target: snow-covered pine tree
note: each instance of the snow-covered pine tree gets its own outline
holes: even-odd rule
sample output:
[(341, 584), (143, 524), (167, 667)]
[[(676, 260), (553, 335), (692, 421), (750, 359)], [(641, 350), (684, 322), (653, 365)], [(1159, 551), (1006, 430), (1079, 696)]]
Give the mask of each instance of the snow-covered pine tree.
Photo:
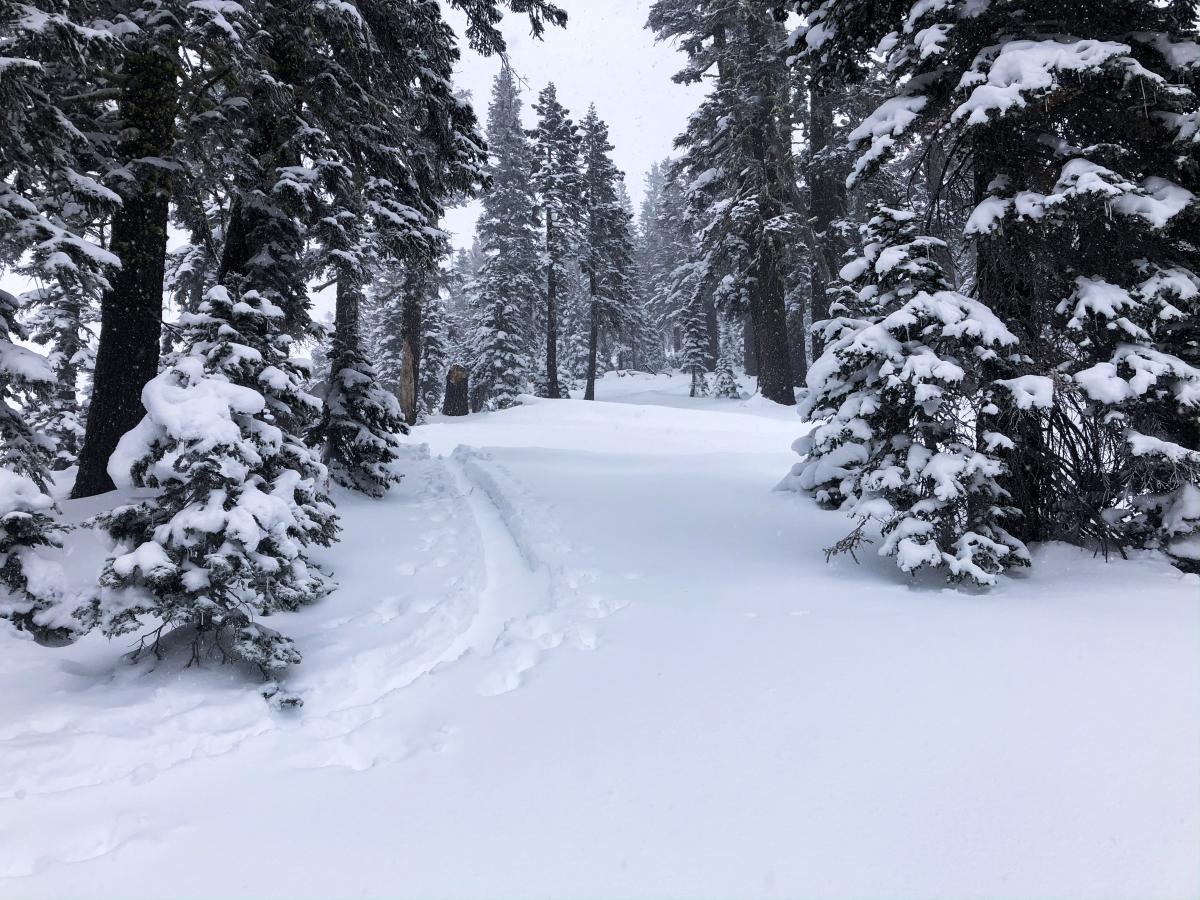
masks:
[(183, 0), (151, 0), (143, 3), (123, 3), (103, 11), (116, 20), (114, 60), (101, 77), (81, 88), (75, 96), (98, 96), (103, 112), (96, 127), (108, 155), (109, 182), (121, 199), (107, 226), (107, 248), (120, 260), (100, 298), (100, 327), (86, 429), (72, 496), (86, 497), (112, 490), (106, 464), (121, 435), (141, 419), (140, 389), (159, 372), (168, 229), (173, 200), (177, 211), (210, 195), (211, 182), (203, 183), (185, 147), (202, 146), (201, 154), (218, 170), (217, 185), (226, 176), (223, 139), (228, 139), (242, 119), (244, 99), (234, 86), (256, 69), (256, 54), (244, 37), (262, 23), (258, 6), (193, 3)]
[(365, 355), (362, 314), (370, 268), (386, 234), (367, 217), (353, 180), (337, 174), (326, 178), (329, 199), (314, 231), (324, 268), (337, 281), (333, 337), (329, 352), (329, 376), (324, 393), (324, 407), (319, 424), (309, 436), (310, 442), (321, 448), (322, 459), (336, 483), (373, 497), (379, 498), (402, 477), (394, 466), (398, 459), (399, 435), (408, 432), (397, 398), (383, 386), (378, 370)]
[(708, 396), (709, 392), (707, 373), (707, 324), (702, 305), (699, 301), (695, 301), (685, 309), (683, 320), (683, 344), (680, 359), (680, 370), (691, 377), (689, 396), (694, 397)]
[(376, 277), (374, 288), (377, 298), (375, 345), (379, 369), (384, 384), (394, 391), (406, 424), (416, 424), (420, 413), (420, 396), (423, 361), (422, 355), (425, 314), (437, 299), (440, 290), (438, 273), (429, 271), (423, 264), (416, 265), (405, 262), (391, 262), (383, 265)]
[(333, 342), (329, 356), (330, 374), (320, 423), (313, 435), (314, 443), (321, 447), (322, 458), (332, 478), (341, 485), (376, 498), (383, 496), (391, 485), (399, 482), (402, 476), (395, 468), (400, 444), (399, 435), (409, 432), (396, 397), (382, 385), (379, 373), (364, 353), (360, 334), (359, 313), (363, 296), (363, 289), (349, 277), (338, 280), (338, 292)]
[(1195, 79), (1200, 63), (1195, 4), (1184, 0), (1036, 0), (1029, 2), (823, 0), (799, 4), (808, 17), (805, 59), (824, 73), (853, 79), (876, 46), (884, 59), (893, 93), (849, 135), (860, 154), (851, 179), (868, 177), (900, 149), (928, 147), (932, 135), (954, 150), (940, 171), (973, 173), (974, 207), (965, 227), (975, 254), (974, 295), (1020, 340), (1017, 349), (1002, 356), (995, 373), (998, 431), (1010, 440), (1000, 454), (1009, 469), (1002, 483), (1024, 515), (1012, 528), (1025, 542), (1057, 538), (1109, 547), (1160, 546), (1182, 558), (1196, 552), (1199, 375), (1188, 325), (1200, 261), (1195, 235), (1200, 224), (1200, 166)]
[(53, 518), (55, 504), (47, 492), (52, 449), (51, 441), (30, 429), (24, 409), (55, 384), (55, 375), (45, 359), (31, 350), (13, 343), (24, 338), (17, 316), (20, 305), (14, 296), (0, 289), (0, 619), (6, 619), (42, 638), (53, 630), (44, 618), (61, 598), (62, 577), (58, 567), (38, 553), (39, 548), (58, 546), (60, 530)]
[(640, 214), (639, 274), (648, 296), (648, 311), (662, 331), (664, 353), (668, 360), (678, 355), (682, 348), (683, 330), (681, 321), (688, 302), (677, 290), (677, 273), (696, 252), (696, 241), (687, 221), (686, 199), (677, 181), (669, 177), (670, 160), (652, 167), (646, 178), (645, 196)]
[(478, 289), (478, 276), (482, 263), (482, 251), (476, 238), (470, 250), (461, 249), (452, 256), (449, 268), (442, 273), (443, 299), (443, 308), (445, 320), (445, 339), (446, 367), (457, 364), (466, 366), (471, 360), (469, 345), (471, 322), (471, 312)]
[(655, 0), (647, 24), (660, 40), (674, 39), (689, 58), (686, 66), (674, 78), (679, 83), (697, 83), (715, 68), (715, 84), (675, 143), (683, 152), (671, 171), (685, 183), (693, 229), (700, 235), (700, 250), (694, 257), (702, 290), (729, 314), (749, 314), (757, 347), (759, 388), (764, 397), (787, 406), (795, 403), (785, 309), (788, 242), (797, 226), (797, 190), (793, 160), (790, 80), (781, 52), (785, 36), (774, 15), (778, 4), (716, 0)]
[(843, 508), (860, 523), (838, 547), (853, 551), (868, 519), (880, 523), (884, 538), (880, 554), (892, 556), (905, 573), (925, 567), (945, 569), (950, 580), (990, 584), (1006, 567), (1029, 564), (1024, 545), (1007, 531), (1007, 523), (1020, 519), (1000, 481), (1006, 470), (997, 454), (1012, 443), (995, 429), (996, 393), (992, 378), (1002, 354), (1009, 353), (1018, 340), (984, 305), (953, 290), (933, 255), (942, 242), (916, 234), (913, 213), (879, 206), (862, 230), (862, 250), (840, 270), (845, 283), (831, 319), (817, 324), (829, 344), (810, 370), (802, 415), (822, 422), (796, 444), (804, 458), (784, 484), (813, 493), (824, 504)]
[(735, 348), (733, 344), (730, 326), (726, 321), (722, 320), (720, 324), (720, 350), (713, 373), (713, 395), (718, 398), (735, 399), (741, 399), (741, 393), (734, 369)]
[(558, 101), (556, 86), (551, 82), (540, 93), (534, 108), (538, 118), (537, 125), (531, 134), (534, 143), (532, 183), (542, 227), (541, 264), (544, 288), (545, 338), (545, 378), (542, 390), (546, 397), (557, 399), (564, 395), (560, 385), (558, 355), (560, 286), (565, 279), (566, 267), (577, 246), (583, 216), (582, 195), (583, 186), (579, 162), (580, 136), (565, 107)]
[(30, 412), (34, 424), (39, 432), (51, 438), (55, 444), (54, 469), (61, 470), (75, 465), (85, 432), (86, 408), (79, 400), (89, 394), (90, 378), (94, 363), (92, 332), (96, 317), (92, 298), (80, 291), (47, 286), (30, 292), (23, 297), (23, 306), (29, 311), (25, 318), (30, 339), (50, 349), (48, 359), (54, 374), (54, 385), (43, 402)]
[(0, 272), (9, 267), (37, 285), (25, 295), (22, 312), (30, 337), (50, 349), (55, 382), (27, 412), (41, 434), (52, 437), (59, 445), (54, 468), (71, 466), (77, 454), (83, 419), (76, 391), (81, 374), (91, 368), (86, 329), (93, 316), (91, 305), (108, 285), (108, 275), (118, 259), (98, 244), (98, 231), (120, 200), (102, 182), (110, 166), (105, 143), (96, 122), (103, 101), (88, 99), (102, 68), (111, 64), (118, 43), (92, 4), (31, 3), (0, 6), (0, 107), (6, 111), (0, 123)]
[(580, 265), (588, 284), (586, 385), (584, 400), (594, 400), (598, 350), (602, 332), (616, 333), (634, 323), (633, 307), (635, 302), (631, 282), (634, 259), (634, 248), (631, 233), (631, 217), (621, 203), (622, 174), (612, 161), (608, 128), (591, 106), (581, 124), (581, 152), (584, 217), (580, 240)]
[(441, 293), (434, 291), (430, 296), (422, 318), (419, 390), (419, 416), (423, 419), (438, 412), (441, 408), (447, 371), (451, 363), (450, 355), (451, 351), (448, 314)]
[(324, 487), (327, 475), (315, 451), (296, 438), (296, 419), (312, 419), (320, 403), (302, 390), (306, 375), (290, 357), (291, 342), (280, 328), (285, 312), (264, 295), (250, 290), (235, 300), (223, 286), (212, 287), (199, 311), (182, 315), (184, 352), (173, 366), (149, 382), (142, 396), (148, 415), (122, 439), (110, 465), (110, 475), (121, 485), (159, 490), (155, 498), (117, 508), (100, 519), (118, 545), (101, 576), (102, 593), (77, 613), (84, 625), (114, 636), (148, 628), (156, 649), (160, 635), (181, 628), (190, 629), (194, 660), (206, 652), (252, 662), (270, 679), (300, 658), (291, 641), (253, 617), (298, 608), (329, 591), (329, 581), (306, 557), (311, 545), (328, 546), (334, 539), (338, 524)]
[(558, 356), (560, 385), (564, 391), (577, 382), (586, 382), (588, 368), (591, 300), (586, 274), (580, 269), (568, 268), (558, 286), (559, 302), (559, 349)]
[(470, 385), (472, 410), (512, 407), (528, 389), (529, 362), (527, 351), (536, 346), (536, 336), (529, 333), (528, 322), (541, 297), (538, 242), (535, 220), (535, 203), (530, 180), (533, 165), (532, 146), (522, 126), (519, 87), (514, 72), (505, 64), (495, 79), (489, 108), (488, 127), (490, 185), (482, 200), (482, 211), (477, 228), (482, 257), (469, 318), (468, 341), (472, 363)]

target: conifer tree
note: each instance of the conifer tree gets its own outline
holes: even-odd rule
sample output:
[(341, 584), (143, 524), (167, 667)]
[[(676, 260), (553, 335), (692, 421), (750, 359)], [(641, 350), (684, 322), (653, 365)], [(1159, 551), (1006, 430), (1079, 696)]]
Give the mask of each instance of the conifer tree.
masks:
[(588, 285), (586, 388), (584, 400), (594, 400), (598, 350), (603, 330), (614, 332), (633, 323), (635, 301), (631, 284), (634, 250), (631, 234), (631, 217), (621, 203), (622, 174), (611, 160), (612, 147), (607, 126), (599, 117), (593, 105), (581, 123), (582, 188), (585, 219), (580, 241), (580, 264)]
[(234, 300), (224, 287), (212, 287), (199, 311), (181, 316), (185, 352), (172, 367), (149, 382), (143, 394), (147, 417), (122, 439), (110, 465), (110, 475), (122, 485), (158, 489), (158, 497), (114, 509), (100, 519), (118, 545), (101, 576), (102, 594), (78, 613), (85, 626), (115, 637), (160, 621), (153, 638), (178, 628), (190, 628), (194, 659), (206, 652), (252, 661), (270, 678), (300, 658), (290, 639), (255, 621), (254, 616), (295, 609), (324, 595), (331, 585), (307, 557), (310, 546), (327, 546), (336, 538), (336, 517), (325, 493), (326, 471), (315, 452), (295, 437), (316, 414), (320, 402), (303, 391), (305, 373), (289, 356), (291, 342), (278, 326), (285, 312), (265, 295), (251, 290)]
[(681, 358), (681, 371), (691, 376), (690, 397), (703, 397), (709, 394), (706, 359), (707, 329), (702, 307), (697, 301), (686, 309), (683, 324), (684, 337)]
[(1019, 341), (995, 366), (997, 432), (1009, 441), (997, 451), (1008, 472), (999, 480), (1023, 515), (1011, 528), (1024, 542), (1057, 538), (1109, 547), (1152, 546), (1189, 559), (1196, 551), (1196, 455), (1200, 450), (1196, 387), (1200, 381), (1189, 328), (1200, 256), (1194, 237), (1200, 220), (1200, 145), (1195, 140), (1198, 99), (1193, 82), (1200, 58), (1194, 3), (1145, 0), (1037, 0), (1031, 3), (829, 0), (799, 4), (808, 17), (802, 57), (827, 77), (862, 78), (872, 48), (881, 48), (891, 94), (849, 134), (859, 156), (851, 176), (855, 183), (871, 176), (900, 151), (925, 151), (934, 139), (954, 149), (937, 174), (969, 170), (974, 194), (966, 231), (974, 257), (973, 294)]
[(677, 181), (669, 176), (671, 165), (668, 161), (653, 166), (646, 180), (646, 192), (640, 215), (639, 273), (648, 295), (647, 304), (650, 313), (663, 332), (664, 347), (670, 357), (678, 354), (682, 348), (683, 316), (689, 299), (677, 291), (678, 273), (686, 266), (697, 249), (694, 235), (688, 226), (685, 196)]
[(488, 122), (490, 189), (484, 194), (477, 234), (483, 259), (477, 276), (467, 340), (473, 362), (470, 385), (472, 409), (507, 408), (517, 403), (519, 395), (527, 391), (529, 364), (527, 350), (536, 341), (527, 324), (541, 297), (538, 272), (538, 241), (535, 223), (535, 203), (530, 181), (533, 165), (532, 146), (521, 124), (519, 89), (514, 72), (505, 64), (494, 82)]
[[(785, 37), (768, 4), (718, 0), (655, 0), (647, 24), (660, 40), (674, 39), (689, 58), (686, 66), (674, 78), (679, 83), (699, 82), (714, 68), (717, 82), (675, 142), (684, 153), (673, 165), (674, 176), (684, 180), (693, 228), (700, 236), (700, 247), (693, 257), (703, 297), (710, 297), (730, 315), (749, 314), (757, 348), (759, 388), (764, 397), (788, 406), (795, 403), (785, 309), (789, 240), (798, 228), (796, 178), (793, 160), (790, 79), (780, 52)], [(715, 309), (710, 315), (715, 341)]]
[[(331, 208), (321, 219), (316, 232), (330, 273), (335, 277), (337, 290), (332, 344), (328, 356), (330, 370), (320, 422), (308, 439), (321, 448), (322, 458), (333, 479), (341, 485), (378, 499), (401, 477), (395, 469), (400, 434), (408, 432), (397, 398), (382, 385), (379, 373), (365, 353), (362, 314), (369, 268), (376, 255), (372, 243), (381, 240), (380, 232), (366, 227), (364, 212), (355, 198), (335, 195)], [(348, 186), (335, 182), (343, 190)]]
[(85, 433), (86, 407), (79, 399), (90, 395), (90, 378), (94, 363), (94, 348), (92, 344), (92, 327), (95, 323), (95, 311), (91, 298), (76, 291), (64, 290), (60, 287), (47, 287), (25, 294), (24, 304), (29, 311), (25, 318), (30, 338), (50, 350), (48, 360), (54, 374), (54, 384), (43, 402), (30, 412), (36, 428), (55, 442), (54, 470), (62, 470), (75, 465)]
[(391, 485), (399, 482), (401, 475), (394, 469), (400, 444), (398, 436), (408, 431), (395, 395), (382, 386), (380, 376), (363, 352), (358, 323), (361, 292), (354, 284), (339, 280), (335, 335), (330, 355), (330, 375), (320, 425), (313, 433), (314, 443), (322, 448), (322, 459), (333, 479), (344, 486), (376, 498), (383, 496)]
[(443, 299), (437, 292), (430, 296), (422, 321), (421, 365), (419, 390), (421, 419), (440, 411), (444, 390), (446, 373), (450, 365), (450, 339), (448, 316)]
[(558, 344), (560, 288), (566, 277), (566, 267), (578, 243), (583, 212), (582, 199), (583, 186), (579, 164), (580, 139), (577, 128), (558, 99), (555, 86), (552, 82), (542, 90), (534, 108), (538, 118), (537, 127), (532, 133), (534, 143), (533, 162), (533, 186), (543, 232), (541, 247), (546, 337), (545, 342), (545, 379), (543, 394), (556, 400), (564, 395), (559, 382)]
[(13, 342), (25, 338), (17, 319), (19, 305), (16, 297), (0, 289), (0, 617), (41, 637), (52, 630), (44, 618), (61, 599), (62, 577), (58, 567), (38, 553), (41, 548), (58, 546), (60, 531), (53, 518), (54, 502), (48, 494), (52, 442), (30, 429), (23, 407), (35, 401), (55, 383), (54, 373), (43, 357)]
[(1029, 563), (1026, 549), (1005, 527), (1019, 515), (999, 481), (1006, 469), (997, 454), (1011, 444), (995, 427), (997, 389), (991, 381), (998, 360), (1016, 344), (1017, 338), (982, 304), (954, 291), (933, 256), (941, 241), (915, 234), (914, 213), (879, 206), (862, 232), (862, 250), (840, 270), (844, 283), (832, 319), (818, 324), (829, 346), (810, 370), (802, 416), (826, 420), (796, 445), (806, 459), (795, 467), (787, 484), (813, 493), (821, 503), (843, 508), (860, 523), (839, 549), (853, 550), (867, 520), (878, 521), (885, 537), (879, 553), (893, 557), (904, 572), (925, 567), (944, 568), (950, 579), (990, 584), (1004, 568)]
[(67, 4), (52, 2), (0, 6), (0, 107), (6, 111), (0, 122), (0, 268), (13, 270), (38, 286), (24, 297), (22, 313), (31, 338), (50, 349), (55, 382), (27, 411), (42, 434), (52, 437), (59, 446), (54, 468), (64, 468), (74, 463), (83, 422), (76, 393), (80, 375), (91, 367), (86, 328), (93, 316), (91, 306), (105, 288), (118, 258), (98, 244), (100, 227), (121, 201), (103, 182), (112, 167), (102, 129), (97, 123), (104, 102), (89, 99), (102, 70), (113, 63), (118, 47), (117, 39), (91, 3)]
[(741, 393), (734, 370), (733, 361), (735, 352), (732, 342), (728, 323), (721, 322), (720, 349), (713, 375), (713, 395), (719, 398), (740, 399)]
[(100, 326), (88, 416), (72, 497), (87, 497), (113, 489), (106, 465), (121, 435), (136, 425), (144, 413), (140, 403), (141, 388), (159, 372), (168, 230), (172, 201), (183, 207), (208, 193), (198, 183), (198, 170), (190, 164), (186, 146), (203, 145), (205, 154), (220, 157), (223, 142), (242, 124), (243, 103), (233, 99), (231, 85), (244, 81), (255, 68), (256, 54), (245, 40), (262, 22), (258, 7), (188, 3), (184, 0), (154, 0), (144, 3), (119, 3), (115, 18), (125, 21), (113, 52), (113, 63), (103, 77), (80, 87), (79, 93), (115, 96), (96, 125), (106, 142), (111, 185), (121, 199), (108, 224), (108, 249), (119, 260), (100, 299)]

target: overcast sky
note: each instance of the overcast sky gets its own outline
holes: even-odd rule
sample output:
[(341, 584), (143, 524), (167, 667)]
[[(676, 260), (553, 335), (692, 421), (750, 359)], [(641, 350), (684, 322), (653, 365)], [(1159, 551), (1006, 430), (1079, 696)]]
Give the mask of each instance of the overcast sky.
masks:
[[(523, 99), (527, 126), (534, 124), (531, 108), (538, 92), (550, 80), (557, 85), (559, 98), (578, 122), (591, 102), (609, 126), (616, 164), (625, 172), (628, 187), (636, 202), (641, 201), (643, 177), (652, 163), (670, 154), (674, 137), (683, 130), (688, 116), (698, 104), (703, 89), (693, 85), (683, 86), (670, 81), (685, 59), (670, 44), (658, 44), (644, 26), (652, 0), (556, 0), (570, 15), (566, 29), (549, 29), (541, 42), (531, 38), (525, 18), (509, 13), (503, 23), (511, 63), (524, 82)], [(469, 91), (481, 120), (485, 123), (492, 81), (501, 65), (498, 59), (481, 58), (465, 47), (457, 81), (459, 88)], [(452, 211), (443, 226), (454, 233), (455, 246), (469, 245), (479, 204)], [(449, 17), (461, 35), (462, 18), (451, 12)]]

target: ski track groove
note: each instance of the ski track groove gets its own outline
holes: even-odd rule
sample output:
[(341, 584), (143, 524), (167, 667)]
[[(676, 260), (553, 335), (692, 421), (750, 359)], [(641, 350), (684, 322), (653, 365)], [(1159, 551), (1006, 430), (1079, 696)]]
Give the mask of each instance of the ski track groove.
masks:
[[(15, 776), (0, 786), (0, 801), (20, 802), (27, 796), (59, 797), (126, 784), (138, 787), (191, 764), (244, 753), (250, 762), (268, 752), (294, 771), (336, 767), (355, 773), (441, 748), (459, 729), (447, 723), (416, 721), (395, 699), (420, 680), (445, 676), (442, 689), (493, 697), (518, 689), (532, 670), (563, 645), (591, 651), (598, 643), (593, 623), (623, 606), (582, 590), (596, 576), (563, 563), (573, 548), (560, 537), (551, 510), (487, 452), (463, 445), (448, 456), (414, 458), (425, 481), (410, 510), (426, 530), (413, 536), (418, 562), (398, 562), (396, 571), (410, 576), (460, 559), (463, 565), (426, 600), (399, 593), (349, 605), (344, 615), (327, 617), (307, 639), (306, 653), (317, 665), (315, 672), (300, 668), (288, 684), (306, 697), (305, 710), (290, 722), (268, 712), (256, 692), (226, 687), (222, 693), (144, 686), (115, 707), (97, 706), (82, 718), (53, 709), (0, 727), (0, 773)], [(169, 830), (135, 802), (133, 810), (116, 814), (106, 823), (64, 823), (49, 845), (24, 834), (19, 819), (0, 824), (0, 882), (32, 876), (52, 865), (71, 865), (108, 856), (132, 842), (163, 840)], [(109, 679), (128, 686), (146, 673), (114, 663)], [(321, 608), (305, 611), (319, 618)], [(323, 603), (338, 603), (337, 593)]]

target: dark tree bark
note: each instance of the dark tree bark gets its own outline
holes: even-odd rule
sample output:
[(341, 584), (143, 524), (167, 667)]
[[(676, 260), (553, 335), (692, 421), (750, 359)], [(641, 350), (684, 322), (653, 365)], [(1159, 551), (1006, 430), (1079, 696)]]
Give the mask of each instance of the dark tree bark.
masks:
[(79, 457), (79, 470), (71, 496), (77, 498), (92, 496), (115, 489), (107, 470), (108, 462), (121, 437), (139, 423), (145, 413), (141, 400), (142, 388), (158, 374), (170, 187), (168, 174), (160, 166), (138, 165), (138, 160), (169, 157), (174, 140), (174, 125), (177, 103), (177, 63), (163, 54), (147, 51), (128, 55), (123, 68), (126, 80), (119, 104), (128, 135), (122, 143), (119, 154), (140, 173), (136, 191), (127, 194), (113, 217), (111, 249), (122, 261), (101, 301), (101, 329), (85, 436)]
[(447, 372), (445, 393), (442, 410), (443, 414), (447, 416), (465, 416), (470, 412), (469, 405), (469, 370), (455, 363)]
[[(813, 81), (808, 89), (810, 141), (808, 164), (809, 200), (809, 225), (807, 232), (811, 262), (811, 312), (814, 323), (827, 319), (829, 314), (828, 288), (835, 282), (846, 246), (834, 227), (836, 222), (846, 216), (847, 198), (844, 173), (834, 166), (829, 156), (833, 139), (836, 95)], [(814, 358), (823, 353), (823, 340), (815, 332), (812, 336)]]
[(933, 248), (931, 255), (941, 265), (947, 276), (957, 289), (961, 284), (961, 279), (951, 247), (951, 230), (948, 226), (945, 208), (947, 201), (944, 194), (947, 187), (944, 183), (947, 166), (946, 150), (941, 140), (935, 135), (927, 147), (924, 161), (927, 195), (927, 233), (944, 241), (943, 245)]
[[(558, 354), (557, 341), (558, 333), (557, 310), (557, 275), (556, 260), (551, 258), (548, 261), (547, 274), (546, 396), (552, 399), (561, 399), (561, 394), (558, 378)], [(553, 245), (554, 227), (552, 212), (546, 210), (546, 245), (548, 252)]]
[[(363, 294), (362, 286), (346, 276), (338, 279), (335, 306), (335, 327), (330, 357), (332, 377), (346, 366), (348, 356), (360, 352), (360, 313)], [(330, 411), (327, 406), (324, 414), (327, 419)]]
[(758, 388), (765, 398), (784, 405), (795, 405), (795, 397), (785, 307), (785, 285), (782, 268), (783, 262), (778, 253), (775, 239), (766, 239), (761, 246), (757, 276), (758, 290), (751, 291), (750, 304), (751, 319), (755, 324), (756, 345), (759, 359)]
[[(594, 401), (597, 364), (599, 330), (598, 313), (594, 299), (590, 311), (590, 319), (586, 386), (584, 400), (590, 400)], [(596, 278), (594, 274), (590, 276), (591, 293), (594, 298), (596, 292)]]
[[(754, 277), (749, 294), (749, 314), (754, 327), (758, 362), (758, 388), (763, 397), (784, 405), (795, 405), (786, 311), (786, 284), (787, 258), (784, 240), (772, 226), (789, 213), (796, 211), (796, 180), (791, 146), (792, 126), (789, 79), (781, 60), (779, 65), (763, 65), (756, 68), (743, 133), (746, 157), (758, 171), (753, 175), (757, 186), (757, 230), (752, 243)], [(747, 5), (743, 7), (747, 28), (746, 38), (755, 46), (771, 46), (777, 36), (778, 23), (764, 10)]]
[(402, 311), (402, 360), (400, 382), (397, 395), (405, 421), (411, 426), (416, 424), (418, 413), (418, 388), (419, 384), (421, 336), (425, 298), (430, 288), (431, 273), (422, 269), (413, 271), (409, 278), (409, 283)]
[[(1011, 396), (999, 396), (995, 401), (1000, 408), (1000, 430), (1014, 441), (1014, 449), (1002, 452), (1008, 471), (998, 482), (1011, 494), (1011, 502), (1022, 514), (1006, 526), (1013, 535), (1027, 544), (1054, 538), (1054, 499), (1056, 495), (1053, 454), (1047, 443), (1047, 430), (1039, 409), (1020, 410)], [(1041, 319), (1056, 303), (1038, 295), (1044, 280), (1038, 277), (1036, 261), (1027, 249), (1010, 241), (979, 241), (976, 250), (976, 287), (978, 299), (1013, 327), (1023, 352), (1038, 361), (1051, 358), (1044, 341), (1046, 323)], [(975, 203), (990, 195), (987, 186), (1011, 165), (1022, 163), (1022, 143), (1020, 133), (997, 125), (976, 136), (973, 148)], [(1011, 377), (1025, 373), (1018, 368), (1002, 372), (999, 377)]]
[(806, 310), (803, 305), (798, 304), (799, 308), (792, 308), (788, 327), (794, 387), (803, 387), (806, 383), (806, 377), (809, 366), (805, 336), (807, 332), (805, 318)]
[(757, 377), (759, 373), (759, 366), (758, 351), (755, 336), (754, 324), (747, 314), (743, 319), (743, 361), (746, 374), (752, 377)]

